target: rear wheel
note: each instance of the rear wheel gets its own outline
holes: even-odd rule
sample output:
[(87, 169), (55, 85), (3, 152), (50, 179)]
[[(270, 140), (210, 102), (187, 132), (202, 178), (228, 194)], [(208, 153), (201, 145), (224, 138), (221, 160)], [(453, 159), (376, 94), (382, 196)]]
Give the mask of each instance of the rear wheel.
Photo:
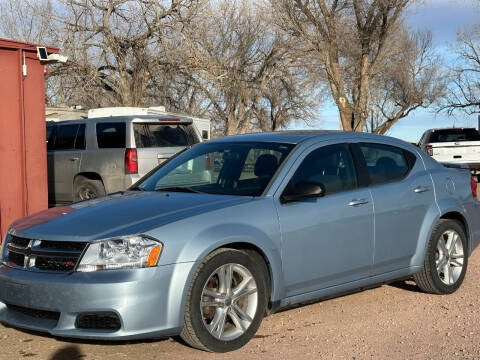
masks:
[(431, 236), (424, 262), (422, 271), (414, 275), (414, 279), (421, 290), (429, 293), (442, 294), (447, 294), (452, 293), (458, 289), (462, 283), (466, 272), (468, 260), (467, 238), (462, 224), (455, 220), (443, 219), (437, 223)]
[(94, 198), (104, 195), (106, 192), (102, 180), (92, 179), (82, 176), (78, 176), (74, 182), (74, 201), (86, 200)]
[(265, 266), (254, 261), (244, 252), (232, 249), (220, 249), (209, 255), (201, 264), (195, 275), (187, 297), (184, 326), (181, 336), (189, 345), (203, 350), (215, 352), (225, 352), (238, 349), (249, 341), (258, 329), (266, 309), (266, 276), (264, 272)]

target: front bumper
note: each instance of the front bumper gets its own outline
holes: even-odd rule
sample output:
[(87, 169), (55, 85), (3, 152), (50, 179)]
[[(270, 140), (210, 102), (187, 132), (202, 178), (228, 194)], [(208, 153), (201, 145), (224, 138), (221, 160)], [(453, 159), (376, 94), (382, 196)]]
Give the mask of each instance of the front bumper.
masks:
[[(56, 274), (19, 270), (0, 265), (0, 322), (17, 327), (49, 333), (54, 336), (94, 339), (122, 340), (179, 335), (183, 326), (183, 316), (186, 286), (189, 282), (189, 276), (194, 263), (181, 263), (152, 268), (129, 270), (116, 270), (87, 273)], [(76, 329), (75, 322), (79, 314), (106, 313), (115, 313), (120, 320), (121, 326), (119, 330)], [(59, 313), (59, 320), (38, 316), (34, 316), (28, 313), (16, 311), (16, 307)]]

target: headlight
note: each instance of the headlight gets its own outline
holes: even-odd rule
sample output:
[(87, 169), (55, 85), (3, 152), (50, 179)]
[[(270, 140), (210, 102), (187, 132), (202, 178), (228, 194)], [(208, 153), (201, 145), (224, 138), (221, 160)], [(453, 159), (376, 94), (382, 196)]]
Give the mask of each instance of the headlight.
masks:
[(143, 268), (156, 266), (162, 250), (163, 246), (160, 242), (142, 235), (136, 235), (132, 236), (128, 236), (108, 239), (96, 242), (89, 245), (87, 250), (82, 257), (76, 271), (83, 272), (87, 272), (103, 270), (119, 269)]

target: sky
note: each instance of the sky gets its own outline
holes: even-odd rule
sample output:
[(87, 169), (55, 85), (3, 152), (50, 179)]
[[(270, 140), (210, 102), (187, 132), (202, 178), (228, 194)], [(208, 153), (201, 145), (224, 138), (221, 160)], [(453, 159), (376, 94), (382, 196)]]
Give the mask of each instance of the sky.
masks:
[[(423, 30), (428, 29), (432, 31), (434, 44), (443, 56), (446, 62), (451, 61), (452, 57), (449, 46), (455, 43), (457, 31), (468, 27), (480, 22), (480, 2), (476, 0), (424, 0), (410, 8), (405, 17), (407, 25), (413, 30)], [(444, 114), (437, 114), (430, 110), (419, 109), (394, 125), (387, 135), (394, 136), (410, 142), (418, 142), (424, 131), (430, 128), (449, 127), (478, 127), (478, 122), (476, 115), (466, 115), (461, 112), (450, 118)], [(320, 117), (319, 127), (323, 129), (338, 129), (339, 122), (338, 112), (332, 101), (325, 103), (320, 109), (319, 119)]]

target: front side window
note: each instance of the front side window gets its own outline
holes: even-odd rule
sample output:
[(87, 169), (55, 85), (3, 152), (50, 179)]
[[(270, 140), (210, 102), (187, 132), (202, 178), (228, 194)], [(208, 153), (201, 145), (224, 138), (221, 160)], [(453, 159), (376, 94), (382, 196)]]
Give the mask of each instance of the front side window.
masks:
[(359, 146), (365, 159), (368, 171), (372, 185), (384, 183), (402, 179), (407, 175), (410, 169), (408, 162), (403, 149), (388, 145), (372, 143), (360, 143)]
[(336, 145), (325, 146), (311, 152), (303, 161), (297, 170), (289, 183), (289, 187), (294, 188), (299, 182), (311, 182), (323, 186), (326, 195), (354, 189), (356, 186), (356, 176), (352, 158), (347, 144), (338, 144)]
[(97, 143), (99, 148), (126, 148), (126, 123), (107, 123), (98, 123), (96, 126), (97, 139)]
[(141, 189), (148, 191), (159, 191), (171, 189), (214, 194), (249, 196), (257, 196), (261, 195), (279, 167), (293, 147), (293, 144), (238, 142), (221, 142), (219, 143), (206, 143), (197, 145), (191, 149), (179, 155), (161, 167), (137, 186)]

